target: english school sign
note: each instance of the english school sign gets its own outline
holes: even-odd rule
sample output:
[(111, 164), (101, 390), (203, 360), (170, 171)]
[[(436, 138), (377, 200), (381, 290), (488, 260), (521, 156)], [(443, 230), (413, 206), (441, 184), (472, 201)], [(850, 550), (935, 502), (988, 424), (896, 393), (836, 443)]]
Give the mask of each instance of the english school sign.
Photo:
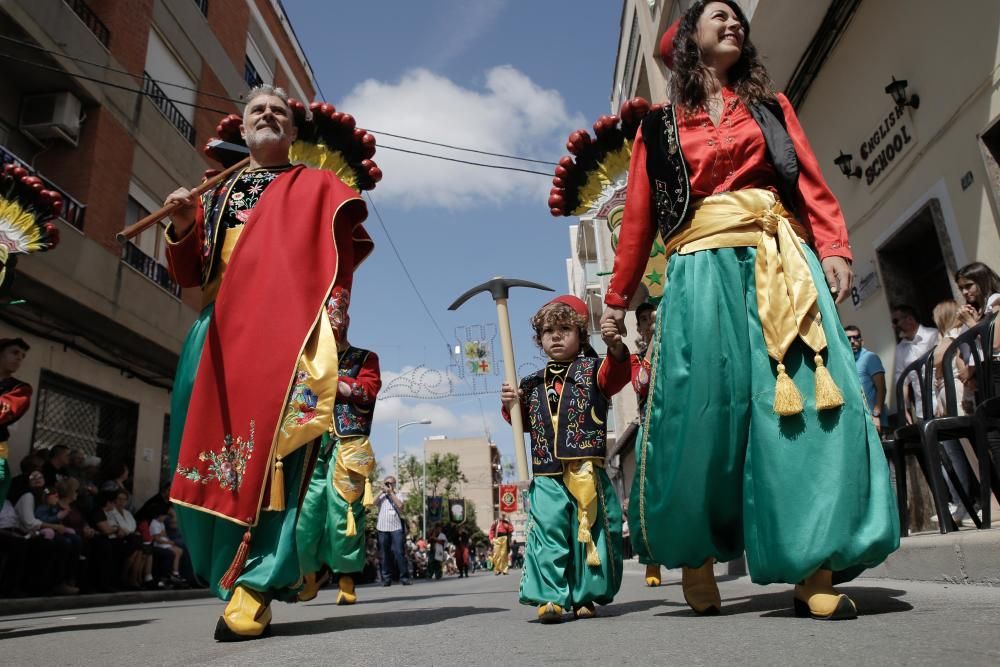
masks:
[(887, 174), (917, 142), (911, 118), (904, 107), (895, 107), (884, 116), (877, 127), (861, 144), (859, 150), (865, 183), (869, 188), (873, 189), (882, 182)]

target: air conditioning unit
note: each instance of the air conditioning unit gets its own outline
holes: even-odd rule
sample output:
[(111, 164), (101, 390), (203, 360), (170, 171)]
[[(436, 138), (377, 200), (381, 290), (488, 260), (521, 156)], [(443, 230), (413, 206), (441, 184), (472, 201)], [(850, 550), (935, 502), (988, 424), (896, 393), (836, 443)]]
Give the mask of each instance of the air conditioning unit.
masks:
[(78, 142), (81, 124), (81, 103), (71, 92), (61, 92), (26, 96), (22, 102), (19, 126), (20, 130), (36, 142), (43, 145), (46, 139), (61, 139), (76, 147)]

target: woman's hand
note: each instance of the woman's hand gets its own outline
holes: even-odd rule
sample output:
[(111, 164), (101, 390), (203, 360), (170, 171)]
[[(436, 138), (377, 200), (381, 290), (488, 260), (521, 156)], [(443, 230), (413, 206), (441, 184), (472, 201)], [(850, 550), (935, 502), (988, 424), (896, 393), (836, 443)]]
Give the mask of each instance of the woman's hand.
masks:
[(853, 285), (854, 275), (853, 270), (847, 260), (842, 257), (836, 256), (831, 256), (822, 260), (821, 264), (831, 293), (834, 297), (837, 304), (839, 304), (846, 300), (851, 291)]
[(504, 408), (509, 412), (510, 412), (515, 403), (519, 400), (521, 394), (520, 390), (515, 391), (511, 385), (503, 382), (500, 394), (501, 401)]
[(969, 304), (964, 304), (959, 310), (957, 314), (958, 317), (961, 322), (968, 327), (971, 327), (978, 323), (982, 316), (976, 308)]

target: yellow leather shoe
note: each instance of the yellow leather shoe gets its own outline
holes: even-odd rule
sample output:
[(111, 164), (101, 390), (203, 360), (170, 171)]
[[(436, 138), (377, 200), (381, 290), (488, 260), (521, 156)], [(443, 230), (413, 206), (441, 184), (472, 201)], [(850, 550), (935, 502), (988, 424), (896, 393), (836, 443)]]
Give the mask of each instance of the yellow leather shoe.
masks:
[(304, 576), (303, 586), (297, 595), (298, 601), (305, 602), (313, 600), (317, 595), (319, 590), (326, 584), (329, 579), (329, 572), (325, 571), (319, 576), (315, 573), (311, 573)]
[(336, 601), (336, 605), (354, 605), (357, 601), (357, 596), (355, 592), (355, 586), (352, 577), (343, 574), (339, 579), (338, 583), (339, 591)]
[(594, 618), (596, 615), (596, 610), (593, 601), (582, 605), (574, 607), (574, 614), (576, 619), (583, 619)]
[(217, 624), (214, 637), (217, 641), (224, 642), (250, 640), (264, 636), (269, 633), (272, 614), (269, 604), (265, 600), (262, 594), (242, 586), (238, 585)]
[(538, 609), (538, 620), (543, 624), (550, 624), (561, 623), (563, 619), (563, 609), (558, 605), (550, 602), (543, 605), (540, 605)]
[(847, 595), (837, 592), (832, 585), (832, 571), (821, 569), (801, 583), (795, 586), (794, 601), (795, 614), (799, 617), (809, 617), (819, 620), (849, 620), (857, 617), (857, 610), (855, 604)]
[(647, 587), (657, 587), (661, 585), (661, 572), (659, 564), (646, 564), (645, 580)]
[(697, 568), (682, 567), (682, 586), (685, 601), (698, 615), (718, 615), (721, 610), (721, 598), (715, 578), (714, 571), (714, 560), (710, 558), (701, 566)]

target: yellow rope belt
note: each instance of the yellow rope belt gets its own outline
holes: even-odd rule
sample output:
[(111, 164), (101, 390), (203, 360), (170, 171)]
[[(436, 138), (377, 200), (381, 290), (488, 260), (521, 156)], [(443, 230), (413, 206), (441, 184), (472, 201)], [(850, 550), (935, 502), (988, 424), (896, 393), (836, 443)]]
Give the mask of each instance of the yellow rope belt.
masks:
[(808, 236), (806, 231), (785, 208), (773, 192), (763, 189), (750, 189), (711, 195), (693, 204), (691, 218), (667, 242), (666, 253), (668, 257), (674, 252), (684, 255), (703, 250), (740, 247), (755, 247), (757, 251), (754, 269), (758, 309), (764, 338), (769, 355), (777, 362), (777, 377), (774, 405), (775, 414), (786, 416), (802, 413), (803, 407), (801, 395), (786, 371), (783, 360), (791, 344), (799, 338), (814, 351), (817, 410), (833, 409), (843, 405), (843, 397), (824, 365), (821, 353), (827, 343), (818, 306), (818, 292), (801, 245)]

